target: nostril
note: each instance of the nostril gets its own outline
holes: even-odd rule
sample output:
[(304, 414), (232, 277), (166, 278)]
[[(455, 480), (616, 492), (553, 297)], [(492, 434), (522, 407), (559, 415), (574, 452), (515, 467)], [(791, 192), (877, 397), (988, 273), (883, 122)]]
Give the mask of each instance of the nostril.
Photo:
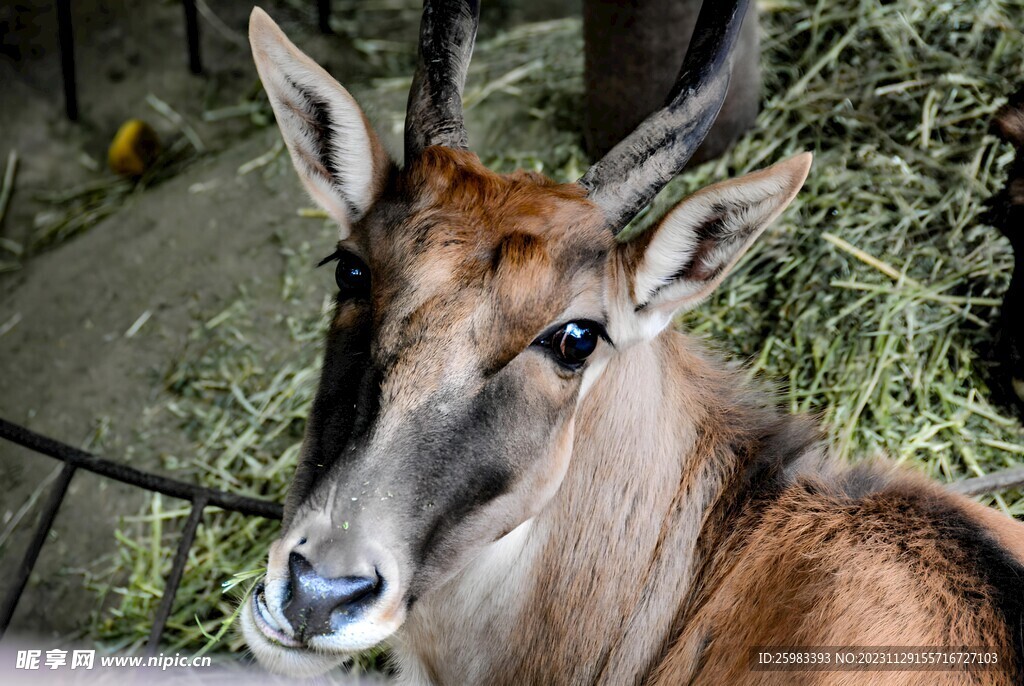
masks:
[(309, 577), (315, 576), (315, 571), (312, 566), (305, 557), (294, 551), (289, 554), (289, 573), (290, 579), (293, 584)]
[(359, 576), (328, 578), (320, 577), (306, 558), (294, 551), (289, 556), (288, 600), (283, 612), (297, 635), (304, 637), (330, 633), (348, 618), (357, 614), (375, 597), (379, 594), (383, 586), (383, 580), (376, 571), (373, 578)]
[(381, 579), (378, 573), (374, 578), (360, 577), (347, 577), (346, 579), (350, 584), (346, 601), (349, 605), (354, 605), (371, 596), (376, 595), (379, 590)]

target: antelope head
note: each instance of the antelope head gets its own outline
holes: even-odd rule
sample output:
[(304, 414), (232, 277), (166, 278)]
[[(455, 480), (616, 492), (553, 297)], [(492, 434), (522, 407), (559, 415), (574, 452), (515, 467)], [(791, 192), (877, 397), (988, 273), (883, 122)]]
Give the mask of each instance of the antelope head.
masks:
[(676, 313), (703, 300), (796, 193), (809, 170), (810, 155), (800, 155), (765, 170), (706, 188), (680, 203), (654, 229), (627, 243), (615, 236), (685, 164), (710, 127), (728, 89), (730, 54), (747, 2), (707, 3), (677, 83), (664, 106), (575, 183), (557, 184), (535, 173), (492, 173), (468, 150), (460, 99), (478, 22), (478, 1), (426, 1), (421, 27), (419, 59), (408, 102), (404, 166), (394, 164), (350, 93), (292, 44), (262, 10), (252, 11), (250, 37), (256, 64), (293, 162), (306, 189), (340, 226), (340, 241), (325, 262), (335, 269), (338, 291), (321, 377), (279, 538), (270, 549), (266, 578), (243, 608), (243, 631), (255, 655), (269, 669), (294, 675), (319, 673), (395, 634), (420, 599), (443, 586), (496, 542), (540, 513), (559, 487), (573, 451), (576, 411), (612, 356), (659, 335)]

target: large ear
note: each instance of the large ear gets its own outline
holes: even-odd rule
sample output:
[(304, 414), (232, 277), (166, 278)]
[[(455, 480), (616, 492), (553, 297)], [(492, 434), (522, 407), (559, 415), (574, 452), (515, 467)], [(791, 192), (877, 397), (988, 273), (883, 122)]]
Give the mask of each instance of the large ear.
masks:
[(361, 218), (378, 198), (384, 186), (391, 161), (365, 116), (351, 95), (322, 68), (290, 42), (283, 32), (263, 10), (257, 7), (250, 15), (249, 38), (258, 72), (274, 111), (281, 132), (299, 176), (312, 198), (339, 224), (342, 240), (349, 235), (352, 225)]
[(812, 160), (811, 153), (803, 153), (768, 168), (705, 188), (683, 200), (666, 215), (657, 226), (619, 247), (619, 275), (621, 308), (640, 338), (652, 337), (663, 329), (677, 312), (694, 307), (715, 289), (755, 240), (794, 198), (807, 176)]

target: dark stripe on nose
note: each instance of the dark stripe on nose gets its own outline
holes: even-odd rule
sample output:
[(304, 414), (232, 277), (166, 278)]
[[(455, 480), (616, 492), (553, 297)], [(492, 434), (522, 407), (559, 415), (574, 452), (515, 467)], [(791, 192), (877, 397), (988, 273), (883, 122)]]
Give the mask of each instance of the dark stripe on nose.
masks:
[(444, 539), (447, 534), (473, 512), (507, 491), (512, 479), (512, 472), (504, 467), (484, 465), (470, 468), (468, 478), (450, 491), (439, 513), (429, 524), (422, 539), (417, 555), (418, 561), (422, 565), (436, 545)]

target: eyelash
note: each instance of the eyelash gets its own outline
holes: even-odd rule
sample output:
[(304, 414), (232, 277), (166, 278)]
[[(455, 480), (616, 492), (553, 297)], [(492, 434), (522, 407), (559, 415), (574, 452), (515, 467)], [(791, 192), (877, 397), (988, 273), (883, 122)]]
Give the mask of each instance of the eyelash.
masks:
[(318, 268), (333, 261), (338, 260), (345, 251), (339, 247), (332, 253), (318, 262), (315, 267)]

